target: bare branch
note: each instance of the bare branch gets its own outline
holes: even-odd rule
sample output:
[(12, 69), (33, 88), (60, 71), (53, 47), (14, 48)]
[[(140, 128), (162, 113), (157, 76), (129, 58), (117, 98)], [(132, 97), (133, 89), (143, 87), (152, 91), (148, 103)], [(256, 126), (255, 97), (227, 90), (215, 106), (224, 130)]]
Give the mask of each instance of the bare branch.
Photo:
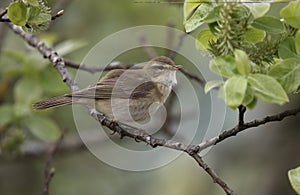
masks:
[(51, 17), (51, 20), (55, 20), (56, 19), (64, 14), (64, 10), (61, 10), (59, 11), (54, 15)]
[(179, 41), (176, 47), (173, 51), (170, 52), (168, 57), (172, 59), (173, 60), (174, 60), (176, 56), (178, 51), (179, 51), (183, 44), (183, 42), (187, 34), (188, 33), (186, 33), (182, 34), (179, 38)]
[(44, 57), (45, 58), (49, 59), (53, 64), (53, 66), (57, 69), (61, 76), (63, 81), (64, 82), (68, 85), (71, 90), (74, 91), (79, 89), (78, 87), (72, 79), (69, 74), (66, 68), (65, 67), (65, 63), (62, 57), (61, 57), (54, 51), (46, 46), (44, 42), (40, 41), (38, 38), (31, 34), (26, 34), (20, 27), (10, 23), (8, 25), (14, 32), (20, 36), (31, 46), (37, 49)]
[(190, 73), (182, 68), (180, 70), (183, 74), (191, 79), (196, 81), (197, 82), (203, 87), (205, 87), (206, 81), (191, 73)]
[(81, 64), (75, 63), (71, 61), (67, 60), (65, 60), (65, 65), (68, 67), (82, 70), (86, 71), (90, 73), (94, 73), (102, 71), (107, 71), (115, 69), (122, 69), (137, 68), (133, 65), (135, 64), (127, 64), (119, 62), (112, 62), (109, 64), (104, 66), (100, 65), (95, 67), (89, 66), (85, 64)]
[(192, 152), (192, 153), (188, 154), (195, 159), (195, 160), (199, 165), (201, 167), (208, 173), (213, 180), (213, 182), (218, 184), (225, 192), (228, 195), (236, 195), (238, 194), (231, 189), (230, 189), (226, 183), (210, 168), (197, 153)]
[(148, 45), (148, 42), (144, 34), (141, 34), (140, 36), (140, 40), (139, 38), (141, 44), (144, 45), (143, 48), (145, 52), (148, 56), (149, 59), (155, 58), (157, 55), (156, 51), (151, 47), (145, 45)]
[(258, 119), (245, 123), (242, 125), (238, 125), (232, 129), (223, 131), (222, 133), (217, 136), (214, 137), (201, 143), (196, 146), (192, 146), (193, 148), (199, 152), (226, 139), (230, 137), (234, 136), (243, 131), (254, 127), (258, 127), (259, 126), (267, 123), (276, 121), (280, 121), (287, 117), (292, 116), (296, 116), (299, 112), (300, 114), (300, 107), (295, 109), (285, 111), (274, 115), (268, 116), (262, 119)]
[(239, 114), (238, 125), (241, 126), (244, 124), (244, 116), (246, 111), (246, 107), (242, 105), (241, 104), (238, 108)]
[(64, 138), (65, 130), (61, 135), (59, 139), (49, 148), (48, 156), (45, 164), (44, 173), (44, 185), (43, 192), (40, 194), (45, 195), (49, 195), (49, 188), (51, 180), (53, 177), (55, 173), (55, 168), (50, 166), (52, 165), (51, 164), (55, 153), (59, 145), (60, 145)]

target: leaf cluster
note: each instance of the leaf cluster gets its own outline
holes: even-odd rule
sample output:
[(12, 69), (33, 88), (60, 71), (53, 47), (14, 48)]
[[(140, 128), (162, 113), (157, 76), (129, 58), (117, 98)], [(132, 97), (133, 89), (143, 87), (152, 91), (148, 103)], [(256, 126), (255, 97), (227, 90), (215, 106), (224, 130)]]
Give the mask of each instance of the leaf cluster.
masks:
[(11, 22), (17, 25), (22, 26), (23, 29), (27, 31), (39, 31), (47, 29), (51, 20), (51, 9), (47, 6), (43, 0), (18, 0), (13, 2), (8, 6), (7, 13), (8, 17)]
[[(47, 142), (57, 140), (61, 134), (59, 126), (53, 118), (54, 110), (47, 110), (40, 113), (36, 113), (31, 106), (33, 103), (44, 98), (53, 96), (64, 93), (69, 89), (61, 82), (60, 77), (52, 66), (47, 60), (42, 58), (36, 50), (27, 50), (25, 51), (4, 50), (1, 55), (0, 78), (0, 154), (10, 153), (16, 153), (24, 140), (30, 138), (35, 139), (37, 138)], [(66, 55), (81, 47), (85, 44), (83, 41), (67, 40), (52, 47), (62, 55)], [(54, 34), (43, 34), (43, 40), (51, 45), (56, 39)]]
[(227, 105), (231, 108), (235, 109), (241, 105), (251, 108), (254, 107), (258, 99), (268, 103), (276, 103), (281, 105), (289, 101), (287, 94), (299, 92), (300, 84), (300, 30), (300, 4), (292, 2), (282, 8), (280, 12), (280, 18), (272, 16), (265, 15), (270, 8), (271, 1), (266, 1), (266, 3), (255, 3), (256, 1), (252, 0), (253, 3), (233, 2), (228, 3), (224, 1), (218, 4), (212, 1), (201, 1), (196, 3), (190, 0), (186, 0), (184, 6), (184, 24), (187, 32), (191, 32), (198, 28), (201, 24), (206, 24), (208, 28), (200, 31), (197, 37), (196, 46), (200, 51), (204, 51), (214, 55), (210, 63), (210, 69), (217, 74), (225, 78), (225, 81), (212, 81), (208, 82), (205, 88), (205, 93), (214, 88), (218, 88), (220, 97), (224, 99)]

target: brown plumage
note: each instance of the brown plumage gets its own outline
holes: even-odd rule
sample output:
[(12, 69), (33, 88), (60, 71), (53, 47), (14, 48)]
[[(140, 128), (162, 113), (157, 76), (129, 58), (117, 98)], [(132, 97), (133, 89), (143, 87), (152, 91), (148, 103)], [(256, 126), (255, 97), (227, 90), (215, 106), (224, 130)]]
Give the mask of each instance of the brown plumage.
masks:
[(89, 86), (85, 88), (72, 93), (44, 100), (33, 104), (33, 108), (36, 110), (41, 110), (49, 108), (72, 104), (85, 104), (93, 106), (99, 111), (105, 114), (109, 117), (121, 121), (132, 121), (130, 120), (140, 121), (149, 118), (149, 107), (154, 103), (163, 104), (170, 93), (172, 85), (176, 84), (175, 72), (178, 68), (173, 61), (169, 58), (162, 56), (153, 59), (146, 64), (143, 69), (127, 69), (129, 70), (118, 69), (110, 71), (94, 85)]

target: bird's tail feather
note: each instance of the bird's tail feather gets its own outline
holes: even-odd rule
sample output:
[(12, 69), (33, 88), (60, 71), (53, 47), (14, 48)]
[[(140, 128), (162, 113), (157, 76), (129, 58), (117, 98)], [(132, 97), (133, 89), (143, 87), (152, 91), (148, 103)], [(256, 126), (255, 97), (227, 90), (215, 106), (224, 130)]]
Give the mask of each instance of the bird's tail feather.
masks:
[(59, 97), (55, 97), (48, 99), (37, 102), (33, 104), (33, 109), (36, 110), (41, 110), (53, 107), (56, 107), (66, 105), (72, 104), (72, 97), (62, 96), (57, 96)]

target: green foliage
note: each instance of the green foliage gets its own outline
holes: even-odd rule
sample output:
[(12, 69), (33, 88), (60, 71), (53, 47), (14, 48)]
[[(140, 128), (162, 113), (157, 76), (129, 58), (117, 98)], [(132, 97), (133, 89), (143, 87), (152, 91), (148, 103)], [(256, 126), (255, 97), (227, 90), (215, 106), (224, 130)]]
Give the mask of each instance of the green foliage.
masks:
[(283, 24), (278, 18), (270, 16), (264, 16), (259, 18), (258, 18), (253, 21), (252, 26), (255, 28), (262, 30), (266, 32), (278, 34), (278, 33), (282, 33), (284, 31), (284, 27)]
[(297, 168), (289, 170), (288, 173), (288, 177), (291, 184), (293, 188), (298, 195), (300, 195), (300, 167), (297, 167)]
[(247, 82), (248, 82), (246, 78), (242, 76), (233, 76), (226, 81), (224, 85), (225, 95), (225, 101), (228, 106), (233, 109), (235, 109), (240, 105), (242, 104), (246, 93), (247, 87)]
[(285, 7), (280, 11), (280, 15), (285, 21), (288, 24), (295, 28), (300, 28), (300, 6), (299, 2), (295, 3), (295, 1), (292, 1)]
[(23, 29), (31, 31), (38, 31), (47, 29), (51, 20), (51, 9), (45, 5), (46, 4), (42, 1), (32, 0), (20, 0), (13, 2), (9, 5), (8, 10), (8, 17), (12, 23), (23, 27)]
[(300, 85), (300, 59), (298, 58), (290, 58), (279, 62), (271, 68), (271, 69), (268, 73), (268, 75), (274, 78), (282, 85), (284, 89), (287, 93), (296, 92)]
[(33, 116), (28, 119), (27, 120), (27, 126), (30, 130), (32, 134), (41, 139), (45, 141), (54, 141), (59, 138), (60, 134), (60, 132), (59, 128), (53, 120), (37, 115), (31, 115)]
[[(39, 116), (32, 108), (32, 103), (33, 103), (46, 97), (53, 96), (67, 92), (68, 88), (61, 82), (61, 78), (57, 72), (47, 60), (42, 58), (42, 57), (38, 51), (26, 48), (24, 51), (20, 51), (4, 50), (1, 57), (4, 59), (9, 60), (9, 63), (5, 63), (0, 68), (0, 85), (5, 81), (12, 86), (10, 86), (7, 93), (11, 93), (11, 97), (2, 104), (0, 104), (0, 153), (9, 153), (9, 154), (18, 152), (18, 149), (25, 139), (25, 132), (30, 134), (29, 138), (34, 139), (38, 138), (48, 142), (57, 139), (60, 135), (60, 130), (56, 122), (53, 118), (54, 110), (49, 110), (39, 113)], [(67, 55), (84, 46), (84, 42), (80, 40), (67, 40), (55, 45), (57, 50), (63, 55)], [(48, 36), (46, 35), (40, 36), (48, 39), (44, 41), (54, 46), (53, 40), (54, 42), (53, 36)], [(7, 85), (5, 82), (3, 85)]]
[[(236, 3), (210, 4), (209, 9), (199, 9), (200, 5), (205, 4), (200, 2), (190, 7), (187, 4), (192, 1), (185, 1), (185, 26), (189, 25), (194, 27), (187, 30), (191, 32), (205, 22), (210, 29), (201, 30), (198, 35), (196, 41), (196, 48), (213, 54), (213, 58), (210, 63), (210, 70), (228, 80), (224, 81), (214, 81), (208, 82), (204, 89), (206, 93), (214, 88), (218, 88), (219, 92), (219, 97), (223, 98), (226, 103), (229, 107), (234, 109), (241, 105), (252, 108), (256, 105), (257, 98), (267, 103), (276, 103), (281, 105), (289, 101), (287, 93), (294, 93), (299, 91), (300, 87), (299, 65), (300, 35), (298, 28), (300, 28), (300, 11), (298, 3), (291, 2), (280, 11), (280, 14), (283, 19), (272, 16), (265, 16), (269, 9), (271, 1), (266, 1), (266, 3), (249, 3), (238, 2)], [(202, 18), (194, 18), (191, 24), (187, 16), (191, 13), (197, 13)]]

